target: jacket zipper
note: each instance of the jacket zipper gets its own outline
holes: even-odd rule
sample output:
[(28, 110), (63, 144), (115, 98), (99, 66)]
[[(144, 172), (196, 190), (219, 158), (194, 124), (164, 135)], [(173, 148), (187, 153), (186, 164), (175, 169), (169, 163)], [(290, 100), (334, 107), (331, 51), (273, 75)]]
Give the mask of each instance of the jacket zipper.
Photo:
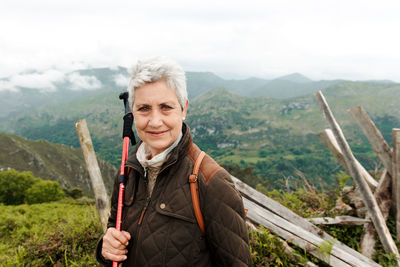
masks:
[[(138, 265), (137, 264), (136, 262), (137, 258), (137, 252), (139, 240), (139, 238), (141, 231), (141, 227), (144, 217), (145, 214), (149, 204), (150, 204), (151, 200), (151, 196), (147, 193), (147, 198), (144, 206), (142, 209), (138, 223), (138, 226), (136, 232), (136, 240), (134, 250), (134, 266)], [(148, 186), (147, 172), (147, 168), (144, 168), (144, 179), (146, 190), (147, 190)], [(159, 176), (164, 170), (177, 162), (177, 160), (174, 160), (174, 161), (170, 163), (163, 168), (162, 168), (158, 174)], [(157, 183), (157, 179), (156, 178), (156, 183), (154, 187), (153, 192), (156, 187)]]
[(144, 215), (150, 202), (150, 201), (149, 197), (146, 201), (145, 205), (142, 210), (138, 223), (139, 227), (140, 226), (143, 220)]
[[(147, 199), (145, 204), (143, 208), (139, 219), (138, 224), (140, 226), (143, 220), (143, 218), (150, 202), (151, 202), (151, 197), (147, 192)], [(177, 161), (174, 161), (172, 162), (164, 167), (165, 168), (161, 169), (157, 176), (156, 181), (156, 185), (157, 183), (157, 179), (158, 177), (161, 173), (163, 171), (167, 168), (175, 163)], [(146, 189), (148, 188), (147, 170), (147, 168), (144, 168), (144, 174)], [(153, 191), (154, 193), (154, 189), (157, 187), (155, 186), (154, 185)]]
[[(143, 209), (142, 210), (139, 221), (138, 226), (136, 230), (135, 236), (133, 238), (137, 239), (136, 240), (134, 243), (134, 247), (132, 248), (134, 252), (133, 257), (134, 257), (133, 266), (135, 266), (137, 265), (136, 261), (137, 257), (137, 250), (139, 238), (140, 233), (140, 229), (141, 221), (143, 218), (145, 210), (146, 207), (147, 209), (149, 196), (147, 194), (147, 198), (146, 203)], [(144, 181), (147, 188), (147, 171), (145, 167), (144, 170)]]
[(151, 198), (147, 190), (148, 186), (147, 168), (144, 168), (144, 179), (147, 195), (146, 201), (144, 207), (142, 209), (140, 217), (138, 223), (138, 230), (143, 220), (144, 215), (150, 202)]
[(137, 266), (137, 252), (140, 234), (141, 232), (141, 225), (146, 211), (149, 204), (151, 200), (151, 198), (147, 191), (148, 186), (147, 169), (148, 168), (144, 168), (144, 180), (146, 192), (147, 192), (147, 196), (145, 204), (142, 209), (138, 223), (138, 226), (136, 230), (136, 240), (134, 250), (134, 266)]

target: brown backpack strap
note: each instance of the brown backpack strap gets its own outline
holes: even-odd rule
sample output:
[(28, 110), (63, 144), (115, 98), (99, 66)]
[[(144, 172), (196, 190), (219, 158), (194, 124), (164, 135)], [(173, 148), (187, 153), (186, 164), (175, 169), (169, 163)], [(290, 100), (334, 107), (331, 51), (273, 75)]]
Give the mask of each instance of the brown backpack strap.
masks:
[(189, 180), (191, 193), (192, 201), (196, 219), (201, 230), (204, 236), (205, 232), (205, 229), (204, 220), (201, 212), (200, 205), (198, 189), (198, 174), (201, 163), (205, 155), (205, 151), (201, 151), (195, 163), (192, 174), (189, 176)]

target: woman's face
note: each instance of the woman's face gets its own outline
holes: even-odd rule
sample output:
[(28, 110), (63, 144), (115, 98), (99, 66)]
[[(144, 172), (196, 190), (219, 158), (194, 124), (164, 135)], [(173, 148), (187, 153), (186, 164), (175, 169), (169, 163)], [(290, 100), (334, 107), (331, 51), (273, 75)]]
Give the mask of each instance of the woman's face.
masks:
[(151, 148), (151, 158), (162, 152), (174, 143), (181, 131), (183, 118), (186, 116), (188, 102), (187, 101), (183, 111), (179, 103), (175, 90), (167, 86), (165, 78), (152, 83), (147, 83), (135, 89), (134, 96), (133, 111), (135, 126), (140, 139)]

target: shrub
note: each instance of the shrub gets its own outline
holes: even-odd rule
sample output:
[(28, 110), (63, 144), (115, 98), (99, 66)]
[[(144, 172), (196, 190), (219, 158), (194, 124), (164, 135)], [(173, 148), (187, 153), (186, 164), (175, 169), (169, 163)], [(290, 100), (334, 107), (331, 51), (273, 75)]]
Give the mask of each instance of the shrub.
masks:
[(66, 195), (73, 198), (74, 199), (78, 199), (84, 196), (83, 190), (82, 189), (78, 187), (73, 187), (75, 188), (65, 189), (64, 190), (64, 191)]
[(268, 156), (268, 152), (265, 150), (260, 150), (259, 153), (259, 157), (264, 158)]
[(7, 205), (16, 205), (23, 204), (24, 202), (26, 190), (30, 188), (33, 184), (39, 181), (40, 179), (33, 176), (31, 172), (19, 172), (15, 170), (4, 171), (0, 172), (0, 203), (3, 203)]
[[(19, 172), (14, 170), (0, 172), (0, 203), (4, 203), (6, 205), (19, 205), (25, 203), (32, 204), (61, 200), (65, 195), (60, 185), (56, 181), (43, 180), (33, 176), (32, 172)], [(74, 192), (75, 195), (79, 195), (79, 192)]]
[(25, 199), (26, 203), (31, 204), (48, 202), (55, 201), (59, 200), (64, 197), (64, 193), (61, 187), (57, 182), (53, 181), (46, 180), (42, 180), (34, 184), (28, 189), (26, 191)]

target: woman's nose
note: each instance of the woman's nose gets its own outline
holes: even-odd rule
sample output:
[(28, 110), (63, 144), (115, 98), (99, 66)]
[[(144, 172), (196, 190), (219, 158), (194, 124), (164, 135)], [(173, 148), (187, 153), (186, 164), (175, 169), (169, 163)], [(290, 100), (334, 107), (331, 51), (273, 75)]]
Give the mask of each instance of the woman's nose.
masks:
[(153, 111), (150, 117), (149, 122), (149, 126), (154, 127), (158, 127), (162, 126), (163, 122), (162, 121), (162, 115), (157, 111)]

